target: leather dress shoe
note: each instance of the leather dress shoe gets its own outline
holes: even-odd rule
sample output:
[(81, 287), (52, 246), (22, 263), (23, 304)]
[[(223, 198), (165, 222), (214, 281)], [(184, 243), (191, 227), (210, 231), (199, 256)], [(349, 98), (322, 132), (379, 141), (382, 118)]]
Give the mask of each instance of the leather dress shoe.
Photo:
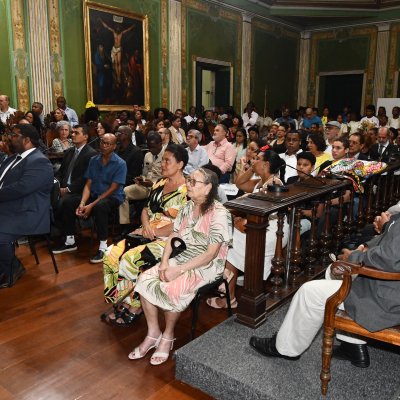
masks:
[(367, 368), (370, 364), (370, 360), (367, 345), (365, 344), (357, 344), (341, 341), (339, 346), (334, 346), (333, 351), (332, 357), (336, 359), (345, 360), (350, 361), (352, 365), (361, 368)]
[(300, 356), (291, 357), (280, 354), (276, 348), (276, 335), (272, 336), (274, 337), (268, 338), (262, 338), (254, 336), (250, 337), (250, 344), (256, 351), (265, 356), (270, 357), (275, 357), (282, 358), (288, 360), (294, 361), (299, 360)]

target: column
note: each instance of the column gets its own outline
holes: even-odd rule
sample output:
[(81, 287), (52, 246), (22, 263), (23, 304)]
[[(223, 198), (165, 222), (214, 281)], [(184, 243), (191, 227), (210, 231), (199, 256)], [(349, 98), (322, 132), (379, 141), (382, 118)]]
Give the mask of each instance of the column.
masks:
[(385, 86), (387, 69), (388, 57), (390, 28), (390, 24), (386, 23), (382, 23), (377, 25), (378, 29), (377, 44), (376, 58), (375, 67), (374, 84), (373, 95), (373, 103), (376, 104), (378, 99), (385, 96)]
[(17, 96), (16, 107), (18, 110), (25, 111), (29, 110), (30, 106), (28, 77), (29, 73), (27, 58), (26, 43), (24, 28), (24, 6), (22, 0), (16, 0), (11, 2), (12, 25), (13, 27), (12, 33), (13, 37), (13, 54), (14, 68), (16, 80)]
[(298, 84), (298, 94), (297, 107), (302, 106), (307, 106), (307, 99), (309, 76), (310, 54), (310, 43), (311, 33), (308, 31), (301, 32), (300, 47), (299, 71)]
[(50, 51), (48, 31), (47, 0), (27, 0), (27, 20), (29, 25), (28, 34), (28, 38), (30, 46), (29, 59), (30, 57), (31, 83), (31, 89), (32, 101), (40, 101), (44, 106), (44, 112), (47, 113), (52, 110), (52, 83), (51, 74)]
[(181, 2), (176, 0), (169, 0), (169, 108), (173, 113), (177, 108), (181, 108), (182, 100), (181, 92), (182, 88), (182, 68), (181, 56), (182, 58), (181, 49)]
[(248, 14), (244, 13), (242, 15), (242, 63), (241, 96), (241, 110), (243, 110), (245, 106), (251, 99), (250, 85), (251, 65), (252, 38), (252, 33), (251, 18)]

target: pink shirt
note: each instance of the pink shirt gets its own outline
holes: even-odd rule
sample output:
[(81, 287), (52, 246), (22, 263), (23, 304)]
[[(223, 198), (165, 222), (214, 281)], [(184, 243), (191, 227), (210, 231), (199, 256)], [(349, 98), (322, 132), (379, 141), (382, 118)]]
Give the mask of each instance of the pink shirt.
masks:
[(230, 172), (233, 166), (236, 156), (236, 151), (233, 145), (227, 141), (226, 137), (221, 142), (217, 143), (213, 141), (206, 145), (205, 148), (209, 157), (209, 160), (220, 169), (223, 174)]

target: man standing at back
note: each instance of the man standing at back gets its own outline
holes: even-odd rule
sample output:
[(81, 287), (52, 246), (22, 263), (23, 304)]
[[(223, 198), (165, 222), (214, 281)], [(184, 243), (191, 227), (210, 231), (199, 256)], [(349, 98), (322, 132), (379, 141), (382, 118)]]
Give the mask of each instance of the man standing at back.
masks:
[[(13, 160), (0, 170), (0, 287), (11, 286), (19, 276), (13, 276), (12, 266), (15, 261), (14, 247), (13, 242), (21, 236), (43, 234), (50, 232), (50, 196), (53, 185), (53, 175), (51, 162), (37, 149), (39, 142), (39, 134), (34, 126), (27, 124), (19, 124), (14, 127), (11, 139), (11, 147), (16, 156)], [(23, 273), (23, 266), (19, 272)]]
[(7, 119), (17, 111), (14, 108), (10, 107), (9, 106), (9, 97), (6, 95), (0, 95), (0, 118), (3, 123), (6, 123)]
[(64, 111), (72, 127), (73, 127), (79, 123), (78, 118), (76, 111), (71, 108), (67, 107), (67, 105), (65, 97), (61, 96), (57, 98), (57, 106)]

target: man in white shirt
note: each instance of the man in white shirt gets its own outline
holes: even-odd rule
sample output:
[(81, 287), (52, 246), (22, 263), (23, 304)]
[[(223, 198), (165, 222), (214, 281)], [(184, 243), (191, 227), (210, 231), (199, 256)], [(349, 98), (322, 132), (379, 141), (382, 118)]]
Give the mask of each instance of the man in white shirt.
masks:
[(201, 142), (202, 134), (197, 130), (193, 129), (188, 132), (187, 136), (187, 140), (188, 146), (186, 149), (188, 151), (189, 159), (187, 164), (184, 170), (184, 175), (189, 175), (195, 170), (209, 163), (209, 158), (207, 152), (204, 148), (199, 145), (200, 140)]
[(291, 176), (297, 176), (298, 174), (296, 169), (297, 165), (297, 159), (296, 155), (302, 151), (300, 148), (301, 141), (299, 132), (291, 132), (287, 133), (285, 141), (287, 151), (278, 155), (285, 161), (285, 162), (288, 167), (285, 170), (285, 183)]
[(0, 117), (1, 121), (5, 124), (8, 118), (15, 113), (16, 109), (9, 107), (9, 97), (6, 95), (0, 95)]
[(257, 112), (255, 112), (255, 106), (253, 102), (249, 102), (246, 106), (245, 112), (242, 116), (243, 122), (243, 126), (248, 132), (248, 128), (255, 125), (257, 121), (259, 116)]
[(57, 106), (64, 111), (67, 116), (68, 120), (72, 127), (79, 124), (77, 113), (72, 109), (68, 107), (67, 106), (65, 97), (61, 96), (57, 98), (56, 103), (57, 101)]
[(366, 108), (366, 116), (363, 117), (360, 121), (360, 125), (362, 129), (365, 129), (365, 127), (379, 127), (379, 121), (377, 117), (375, 115), (375, 106), (373, 105), (368, 105)]

